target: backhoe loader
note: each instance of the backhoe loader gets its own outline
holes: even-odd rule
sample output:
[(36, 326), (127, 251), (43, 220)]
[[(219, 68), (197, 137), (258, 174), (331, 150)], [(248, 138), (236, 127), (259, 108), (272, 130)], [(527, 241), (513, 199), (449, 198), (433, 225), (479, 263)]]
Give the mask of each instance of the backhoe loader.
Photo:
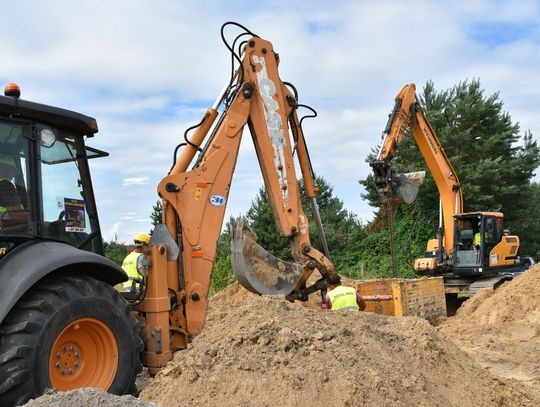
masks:
[[(317, 191), (299, 116), (298, 96), (295, 87), (281, 80), (278, 71), (279, 56), (270, 43), (236, 23), (225, 23), (220, 33), (233, 59), (238, 63), (225, 87), (198, 125), (186, 130), (184, 142), (175, 149), (170, 170), (156, 188), (163, 205), (162, 224), (155, 228), (148, 248), (144, 253), (142, 284), (139, 291), (122, 295), (112, 287), (128, 279), (120, 267), (103, 256), (102, 239), (89, 169), (88, 160), (109, 154), (85, 145), (86, 138), (92, 138), (98, 131), (96, 119), (77, 113), (20, 99), (20, 89), (14, 84), (8, 85), (0, 103), (0, 183), (0, 251), (0, 406), (19, 405), (49, 388), (65, 390), (81, 387), (100, 387), (112, 393), (122, 394), (134, 391), (134, 380), (143, 365), (154, 375), (203, 328), (212, 269), (244, 126), (249, 128), (279, 232), (290, 239), (294, 264), (273, 257), (257, 244), (255, 235), (242, 218), (234, 222), (233, 260), (235, 274), (245, 287), (260, 294), (281, 294), (292, 300), (307, 300), (309, 294), (340, 282), (329, 256), (316, 202)], [(294, 148), (320, 234), (324, 254), (311, 246), (307, 218), (301, 205), (293, 156)], [(224, 28), (235, 25), (244, 31), (230, 44), (224, 38)], [(322, 277), (309, 287), (307, 279), (316, 270)], [(237, 44), (241, 36), (248, 39)]]
[(411, 132), (437, 187), (440, 197), (440, 212), (437, 238), (428, 241), (425, 257), (415, 260), (414, 271), (419, 275), (444, 276), (446, 294), (472, 295), (481, 288), (488, 287), (494, 288), (508, 278), (509, 271), (521, 268), (518, 260), (519, 238), (511, 235), (504, 229), (503, 214), (499, 212), (474, 212), (464, 213), (462, 191), (458, 177), (416, 96), (414, 84), (408, 84), (402, 88), (396, 97), (395, 104), (383, 133), (383, 141), (376, 160), (371, 163), (374, 172), (375, 182), (385, 205), (411, 203), (415, 198), (423, 178), (416, 173), (406, 174), (397, 174), (392, 166), (397, 149), (407, 130)]

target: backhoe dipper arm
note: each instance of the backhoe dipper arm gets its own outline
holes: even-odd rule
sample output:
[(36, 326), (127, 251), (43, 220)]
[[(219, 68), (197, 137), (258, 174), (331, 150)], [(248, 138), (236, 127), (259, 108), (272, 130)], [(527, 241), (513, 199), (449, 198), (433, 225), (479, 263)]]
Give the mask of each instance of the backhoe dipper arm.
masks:
[[(145, 364), (156, 370), (170, 359), (171, 352), (186, 345), (190, 336), (200, 333), (203, 326), (207, 307), (207, 300), (218, 240), (221, 229), (244, 126), (249, 125), (278, 231), (290, 239), (293, 257), (297, 263), (292, 273), (286, 276), (285, 294), (291, 299), (305, 299), (308, 293), (325, 287), (329, 281), (340, 282), (329, 259), (310, 245), (309, 226), (301, 204), (292, 152), (291, 139), (287, 125), (289, 116), (295, 118), (294, 103), (288, 103), (286, 97), (291, 95), (278, 76), (278, 58), (270, 42), (255, 37), (246, 42), (240, 69), (236, 72), (233, 97), (212, 131), (204, 149), (200, 148), (218, 115), (217, 110), (227, 89), (223, 93), (208, 111), (168, 175), (158, 184), (158, 192), (162, 199), (163, 209), (163, 225), (157, 227), (152, 237), (146, 296), (137, 309), (145, 314), (145, 330), (148, 340)], [(261, 280), (279, 282), (282, 276), (278, 273), (289, 270), (278, 260), (276, 276), (264, 276), (264, 268), (256, 270)], [(306, 287), (306, 279), (317, 268), (324, 278), (314, 287)], [(307, 153), (302, 135), (299, 150), (300, 168), (307, 168)], [(311, 170), (305, 184), (310, 186), (310, 195), (315, 196)], [(187, 170), (197, 151), (202, 151), (193, 168)]]
[(453, 250), (453, 215), (462, 212), (463, 206), (462, 193), (457, 175), (443, 149), (439, 140), (429, 122), (424, 111), (418, 102), (415, 92), (416, 88), (414, 84), (408, 84), (401, 89), (395, 100), (395, 105), (383, 134), (384, 138), (376, 161), (372, 163), (375, 173), (376, 183), (384, 189), (385, 184), (391, 183), (392, 172), (391, 163), (397, 148), (403, 137), (406, 130), (410, 130), (431, 174), (432, 174), (440, 195), (443, 223), (446, 227), (444, 229), (444, 247), (447, 255)]
[[(298, 120), (297, 111), (295, 108), (289, 116), (289, 121), (293, 138), (295, 144), (305, 189), (306, 195), (311, 201), (313, 215), (318, 231), (319, 239), (324, 253), (326, 257), (330, 257), (329, 251), (322, 223), (316, 198), (319, 190), (315, 183), (315, 178), (304, 136), (300, 121)], [(287, 96), (287, 100), (294, 100), (293, 95)], [(306, 116), (310, 118), (315, 116)]]

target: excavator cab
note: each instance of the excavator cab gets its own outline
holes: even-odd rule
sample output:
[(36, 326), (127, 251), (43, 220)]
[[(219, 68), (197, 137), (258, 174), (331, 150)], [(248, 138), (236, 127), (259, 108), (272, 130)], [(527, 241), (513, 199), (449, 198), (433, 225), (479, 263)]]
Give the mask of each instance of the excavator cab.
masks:
[(455, 215), (455, 242), (453, 259), (454, 263), (454, 273), (462, 275), (481, 274), (483, 275), (500, 272), (501, 267), (512, 267), (515, 263), (519, 246), (519, 240), (517, 236), (510, 236), (504, 229), (503, 213), (497, 212), (475, 212)]
[(102, 244), (87, 159), (106, 156), (105, 152), (85, 146), (85, 136), (91, 136), (97, 132), (97, 125), (94, 119), (69, 111), (22, 100), (8, 89), (5, 96), (0, 97), (0, 252), (3, 257), (13, 249), (31, 240), (37, 239), (63, 242), (75, 247), (100, 254), (103, 254)]

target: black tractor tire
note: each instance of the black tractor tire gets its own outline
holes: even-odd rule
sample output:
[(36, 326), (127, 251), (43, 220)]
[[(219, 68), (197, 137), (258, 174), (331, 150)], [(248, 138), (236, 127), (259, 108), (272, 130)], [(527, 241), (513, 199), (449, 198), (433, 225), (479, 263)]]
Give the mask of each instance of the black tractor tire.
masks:
[(47, 389), (53, 388), (49, 366), (51, 355), (56, 339), (60, 337), (67, 327), (79, 320), (97, 321), (108, 329), (109, 336), (117, 344), (117, 368), (110, 385), (106, 390), (117, 395), (127, 394), (134, 391), (136, 375), (143, 369), (140, 359), (143, 344), (139, 336), (139, 323), (131, 313), (131, 306), (110, 285), (85, 275), (68, 273), (64, 274), (56, 273), (45, 278), (30, 289), (13, 308), (0, 326), (0, 406), (6, 407), (20, 405), (32, 398), (40, 397)]

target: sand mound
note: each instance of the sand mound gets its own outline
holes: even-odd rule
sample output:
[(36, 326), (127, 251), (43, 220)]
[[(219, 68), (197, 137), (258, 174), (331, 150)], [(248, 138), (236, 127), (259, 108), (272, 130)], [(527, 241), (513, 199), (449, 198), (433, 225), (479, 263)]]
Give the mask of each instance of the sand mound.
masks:
[(475, 296), (469, 301), (465, 302), (463, 309), (458, 311), (457, 316), (462, 322), (467, 320), (475, 324), (486, 325), (493, 325), (499, 328), (505, 328), (510, 325), (521, 324), (525, 324), (540, 325), (540, 265), (528, 270), (513, 280), (504, 284), (499, 288), (495, 292), (487, 289), (481, 290), (479, 297)]
[(101, 389), (91, 388), (84, 388), (66, 392), (54, 392), (44, 395), (25, 404), (24, 407), (59, 407), (72, 406), (76, 407), (80, 406), (89, 407), (159, 407), (154, 403), (150, 403), (139, 400), (132, 396), (116, 396), (108, 393)]
[(540, 405), (540, 398), (527, 394), (526, 389), (515, 381), (501, 381), (482, 369), (443, 335), (425, 321), (417, 318), (395, 318), (365, 313), (343, 313), (315, 310), (277, 298), (259, 297), (234, 286), (214, 298), (211, 304), (206, 328), (185, 351), (177, 353), (173, 361), (153, 379), (139, 397), (171, 407), (187, 405), (222, 406), (344, 406), (373, 405), (418, 406), (463, 406)]
[(246, 301), (247, 298), (253, 298), (258, 296), (245, 289), (237, 282), (230, 285), (211, 298), (208, 305), (207, 315), (205, 321), (204, 330), (205, 330), (224, 319), (230, 312)]
[[(218, 293), (210, 299), (204, 329), (206, 329), (217, 321), (222, 319), (237, 307), (245, 302), (249, 298), (255, 298), (259, 296), (242, 287), (237, 281)], [(297, 302), (297, 304), (310, 309), (317, 310), (321, 310), (321, 297), (318, 292), (309, 296), (309, 300), (305, 302)]]
[(521, 332), (525, 329), (528, 333), (521, 339), (529, 339), (540, 335), (540, 265), (528, 270), (513, 280), (504, 284), (495, 291), (487, 289), (480, 290), (478, 294), (463, 304), (454, 318), (450, 319), (441, 326), (441, 330), (461, 338), (466, 338), (470, 332), (488, 331), (493, 332), (510, 333), (515, 335), (517, 330)]
[(504, 284), (494, 292), (487, 289), (482, 290), (471, 299), (465, 302), (454, 318), (447, 320), (438, 328), (444, 333), (458, 343), (458, 345), (483, 365), (500, 376), (517, 379), (537, 387), (540, 381), (540, 264), (530, 269), (511, 281)]

